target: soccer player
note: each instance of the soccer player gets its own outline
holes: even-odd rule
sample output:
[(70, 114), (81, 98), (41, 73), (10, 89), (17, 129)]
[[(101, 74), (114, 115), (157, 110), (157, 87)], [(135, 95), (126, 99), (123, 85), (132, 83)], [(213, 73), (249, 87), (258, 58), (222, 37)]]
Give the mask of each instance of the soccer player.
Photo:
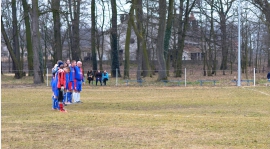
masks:
[(72, 102), (72, 96), (74, 96), (74, 93), (71, 93), (74, 91), (75, 87), (75, 82), (73, 81), (77, 81), (75, 79), (75, 71), (76, 61), (74, 60), (72, 60), (70, 68), (69, 78), (69, 82), (67, 96), (67, 104), (71, 104)]
[(59, 68), (58, 73), (58, 79), (57, 83), (58, 95), (58, 100), (60, 112), (68, 112), (64, 109), (63, 100), (63, 96), (66, 84), (66, 80), (65, 76), (66, 76), (65, 72), (63, 68), (64, 68), (64, 66), (63, 62), (59, 62), (58, 65)]
[(66, 73), (65, 72), (66, 78), (66, 86), (65, 84), (66, 91), (65, 89), (66, 93), (65, 91), (63, 102), (66, 107), (66, 104), (68, 104), (68, 98), (70, 101), (70, 94), (68, 89), (69, 87), (68, 88), (69, 82), (69, 80), (70, 76), (69, 78), (70, 72), (70, 68), (67, 63), (65, 63), (64, 68), (64, 69)]
[(84, 79), (82, 66), (82, 62), (80, 60), (79, 62), (78, 60), (77, 65), (75, 68), (76, 73), (75, 74), (75, 78), (76, 82), (75, 80), (76, 83), (74, 96), (73, 96), (74, 98), (74, 102), (77, 103), (81, 103), (80, 97), (80, 93), (82, 89), (82, 83), (84, 83)]
[(53, 110), (57, 110), (59, 109), (57, 95), (58, 97), (58, 92), (57, 88), (56, 84), (57, 86), (57, 79), (58, 81), (57, 76), (58, 66), (56, 63), (52, 70), (53, 74), (52, 72), (52, 76), (51, 85), (53, 94), (52, 97), (52, 108)]

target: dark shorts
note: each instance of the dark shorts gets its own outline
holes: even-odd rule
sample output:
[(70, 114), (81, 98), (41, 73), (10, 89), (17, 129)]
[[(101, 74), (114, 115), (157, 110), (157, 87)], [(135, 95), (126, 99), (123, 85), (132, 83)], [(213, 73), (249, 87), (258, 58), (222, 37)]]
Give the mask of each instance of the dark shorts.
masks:
[(61, 88), (58, 88), (58, 94), (59, 94), (58, 98), (58, 102), (63, 102), (63, 91), (61, 91)]

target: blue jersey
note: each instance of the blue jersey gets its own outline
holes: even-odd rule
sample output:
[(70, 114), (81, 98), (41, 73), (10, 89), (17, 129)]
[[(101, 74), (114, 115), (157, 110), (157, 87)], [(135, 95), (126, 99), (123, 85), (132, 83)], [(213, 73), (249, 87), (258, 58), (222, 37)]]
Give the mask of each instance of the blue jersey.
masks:
[(75, 67), (77, 66), (73, 67), (70, 66), (69, 80), (70, 82), (74, 82), (75, 76)]
[(65, 75), (66, 75), (65, 79), (66, 77), (66, 89), (68, 89), (68, 85), (70, 81), (69, 78), (70, 80), (69, 75), (70, 77), (70, 73), (66, 73)]
[(75, 75), (75, 79), (78, 81), (83, 81), (84, 83), (84, 80), (82, 68), (81, 68), (77, 66), (75, 66), (75, 73), (76, 71)]
[(52, 90), (55, 96), (58, 96), (58, 90), (57, 86), (58, 78), (58, 73), (56, 72), (54, 77), (52, 79), (52, 84), (51, 82), (52, 88)]

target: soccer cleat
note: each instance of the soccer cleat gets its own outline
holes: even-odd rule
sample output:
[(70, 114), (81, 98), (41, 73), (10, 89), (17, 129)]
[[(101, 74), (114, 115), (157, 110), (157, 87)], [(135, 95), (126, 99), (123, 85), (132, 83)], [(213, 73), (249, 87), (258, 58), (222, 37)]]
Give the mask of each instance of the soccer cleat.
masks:
[(64, 109), (60, 110), (60, 112), (62, 112), (66, 113), (68, 112)]

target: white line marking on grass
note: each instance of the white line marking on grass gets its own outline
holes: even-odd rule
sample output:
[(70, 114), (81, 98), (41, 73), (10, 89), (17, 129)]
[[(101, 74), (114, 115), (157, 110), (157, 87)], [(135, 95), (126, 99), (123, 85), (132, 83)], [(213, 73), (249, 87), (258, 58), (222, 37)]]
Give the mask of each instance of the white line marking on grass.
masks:
[(260, 91), (253, 89), (245, 88), (244, 86), (244, 89), (246, 89), (256, 92), (258, 92), (265, 95), (270, 96), (270, 94)]

